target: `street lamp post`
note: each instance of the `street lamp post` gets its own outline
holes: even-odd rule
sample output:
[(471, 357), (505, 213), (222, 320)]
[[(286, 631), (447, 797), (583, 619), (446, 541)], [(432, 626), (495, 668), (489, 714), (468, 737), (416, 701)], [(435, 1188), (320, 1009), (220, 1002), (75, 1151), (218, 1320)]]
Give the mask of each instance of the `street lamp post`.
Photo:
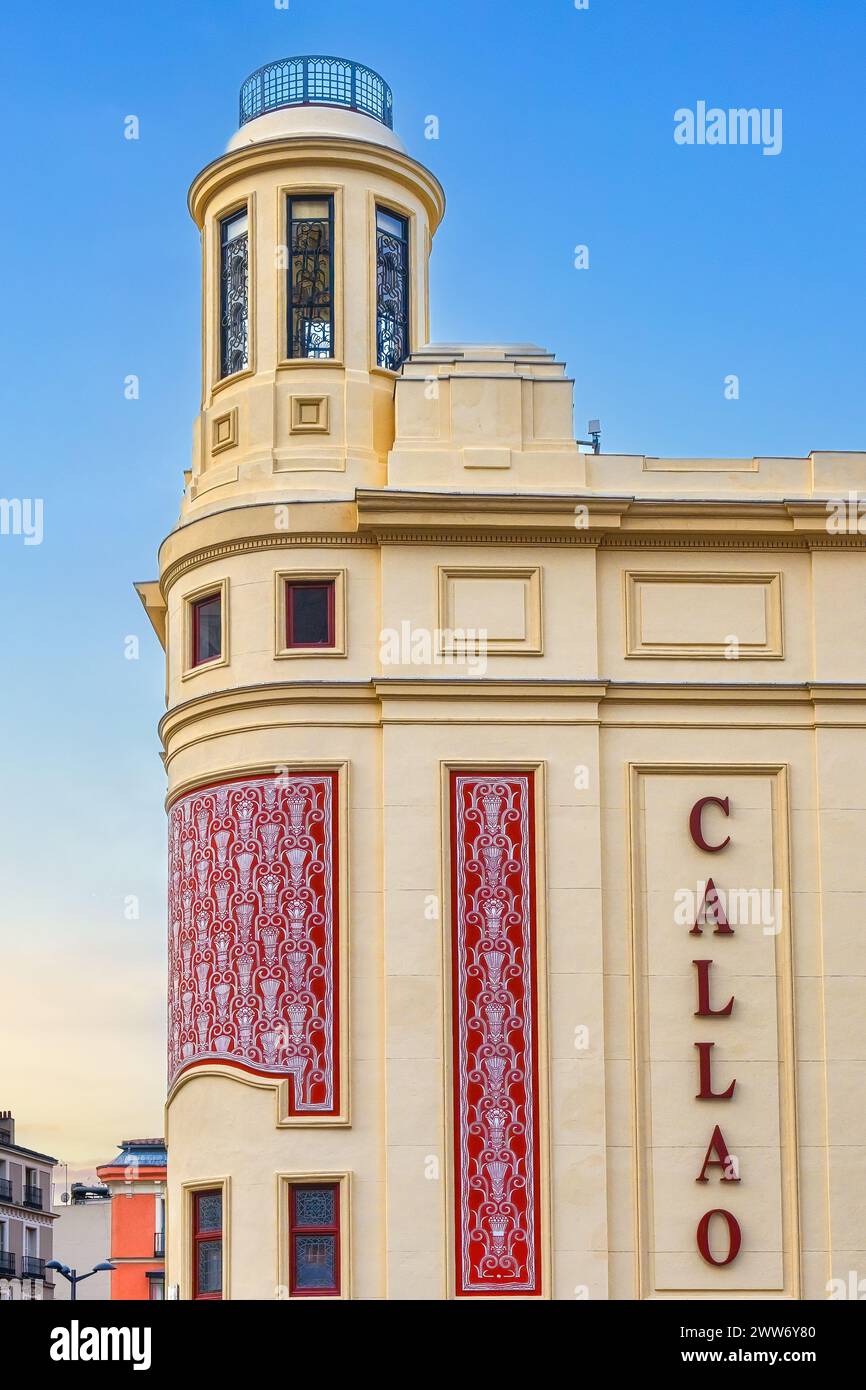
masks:
[(70, 1297), (71, 1301), (76, 1301), (77, 1295), (77, 1285), (84, 1280), (99, 1272), (110, 1272), (114, 1270), (115, 1266), (109, 1262), (98, 1263), (89, 1273), (79, 1275), (76, 1270), (70, 1268), (57, 1261), (49, 1261), (44, 1268), (54, 1270), (67, 1279), (71, 1286)]

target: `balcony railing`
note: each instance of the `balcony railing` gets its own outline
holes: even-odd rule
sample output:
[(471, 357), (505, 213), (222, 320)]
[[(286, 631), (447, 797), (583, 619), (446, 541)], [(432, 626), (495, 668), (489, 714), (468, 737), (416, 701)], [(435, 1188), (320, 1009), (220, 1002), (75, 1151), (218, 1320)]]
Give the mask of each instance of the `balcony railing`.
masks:
[(25, 1255), (22, 1259), (22, 1277), (45, 1279), (45, 1260), (34, 1256)]
[(165, 1254), (165, 1236), (164, 1232), (155, 1232), (154, 1237), (153, 1252), (155, 1258), (162, 1258)]
[(23, 1205), (30, 1208), (41, 1210), (43, 1205), (43, 1199), (41, 1187), (27, 1184), (23, 1187)]
[(273, 62), (257, 70), (244, 81), (240, 94), (240, 125), (270, 111), (300, 105), (320, 105), (335, 106), (357, 111), (393, 128), (393, 99), (390, 87), (378, 73), (362, 64), (333, 56), (297, 56)]
[(8, 1202), (12, 1202), (12, 1186), (11, 1179), (3, 1178), (0, 1181), (0, 1201)]
[(0, 1252), (0, 1277), (10, 1278), (15, 1276), (15, 1254), (9, 1251), (4, 1250)]

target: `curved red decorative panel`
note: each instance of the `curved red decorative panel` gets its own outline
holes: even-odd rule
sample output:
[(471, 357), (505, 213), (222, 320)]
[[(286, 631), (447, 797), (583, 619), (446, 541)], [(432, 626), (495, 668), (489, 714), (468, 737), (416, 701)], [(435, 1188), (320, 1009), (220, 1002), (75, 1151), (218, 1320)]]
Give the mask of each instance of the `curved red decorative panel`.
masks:
[(339, 1113), (339, 1023), (337, 772), (316, 772), (294, 775), (249, 777), (195, 790), (172, 805), (169, 826), (169, 1084), (185, 1069), (206, 1062), (228, 1063), (262, 1075), (290, 1078), (290, 1113), (328, 1115)]
[(542, 1292), (536, 933), (533, 774), (451, 772), (452, 919), (452, 995), (456, 1293), (460, 1295), (538, 1295)]

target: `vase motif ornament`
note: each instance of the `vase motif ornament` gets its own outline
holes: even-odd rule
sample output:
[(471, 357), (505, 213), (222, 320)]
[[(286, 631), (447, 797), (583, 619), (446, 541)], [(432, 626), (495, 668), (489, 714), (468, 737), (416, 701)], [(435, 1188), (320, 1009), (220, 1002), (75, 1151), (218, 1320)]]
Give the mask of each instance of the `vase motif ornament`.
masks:
[(484, 1006), (484, 1012), (488, 1023), (489, 1033), (489, 1038), (492, 1043), (499, 1043), (502, 1038), (505, 1009), (504, 1005), (497, 1003), (489, 1003)]
[(313, 772), (295, 775), (250, 777), (190, 792), (172, 805), (169, 824), (169, 1084), (186, 1068), (216, 1060), (275, 1078), (291, 1076), (290, 1113), (339, 1114), (339, 972), (337, 772)]
[(262, 826), (260, 832), (260, 836), (263, 847), (265, 858), (269, 864), (272, 863), (275, 855), (277, 842), (280, 834), (280, 826), (276, 823), (267, 823)]
[(237, 1020), (239, 1032), (239, 1037), (242, 1050), (246, 1052), (249, 1047), (252, 1027), (256, 1015), (255, 1010), (247, 1006), (241, 1006), (237, 1012)]
[(208, 942), (208, 938), (209, 918), (207, 912), (198, 912), (196, 919), (196, 944), (200, 952), (206, 950)]
[(254, 962), (254, 958), (248, 954), (243, 954), (237, 958), (237, 971), (240, 993), (243, 996), (249, 995), (251, 986), (251, 975)]
[(223, 919), (227, 916), (228, 910), (228, 901), (230, 885), (227, 879), (217, 882), (214, 886), (214, 895), (217, 905), (217, 914), (219, 918)]
[(275, 1013), (277, 996), (280, 990), (280, 979), (272, 976), (261, 980), (261, 991), (264, 1002), (265, 1010), (267, 1016), (270, 1020)]
[(293, 950), (288, 953), (287, 962), (289, 970), (291, 988), (297, 991), (304, 989), (306, 973), (307, 957), (304, 951)]
[(232, 941), (231, 935), (227, 930), (223, 929), (216, 933), (214, 939), (217, 955), (217, 968), (221, 973), (227, 969), (228, 951)]
[(260, 930), (260, 936), (264, 951), (264, 960), (267, 965), (273, 965), (276, 959), (278, 943), (279, 943), (279, 929), (275, 926), (263, 926)]
[(240, 939), (244, 943), (248, 941), (250, 934), (255, 905), (250, 903), (245, 903), (237, 906), (236, 910)]
[(452, 974), (453, 1109), (455, 1140), (455, 1280), (457, 1296), (540, 1295), (542, 1291), (539, 1090), (534, 823), (534, 774), (451, 772)]
[(487, 882), (490, 887), (496, 887), (499, 883), (501, 868), (501, 863), (504, 852), (502, 847), (494, 845), (482, 848), (481, 857), (487, 878)]
[(237, 855), (237, 861), (240, 887), (242, 892), (246, 892), (249, 886), (251, 868), (254, 857), (253, 853), (248, 851), (239, 851)]
[(290, 867), (291, 881), (293, 886), (297, 886), (301, 884), (303, 880), (303, 875), (304, 863), (307, 857), (307, 850), (300, 848), (293, 848), (288, 851), (287, 858)]

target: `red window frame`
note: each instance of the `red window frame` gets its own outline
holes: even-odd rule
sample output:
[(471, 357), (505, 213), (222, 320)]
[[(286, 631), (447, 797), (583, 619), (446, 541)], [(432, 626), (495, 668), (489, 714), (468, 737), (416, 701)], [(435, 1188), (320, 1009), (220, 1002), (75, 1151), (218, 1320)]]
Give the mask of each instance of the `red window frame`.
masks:
[[(305, 1182), (290, 1184), (289, 1201), (289, 1291), (291, 1297), (330, 1297), (339, 1296), (341, 1291), (340, 1182)], [(298, 1288), (295, 1253), (295, 1236), (305, 1236), (333, 1236), (335, 1249), (335, 1284), (329, 1287)], [(334, 1222), (328, 1225), (300, 1225), (296, 1218), (296, 1193), (303, 1190), (330, 1191), (334, 1193)]]
[[(191, 603), (191, 665), (195, 667), (222, 658), (222, 591), (218, 589), (210, 593), (202, 596)], [(206, 657), (201, 657), (200, 644), (200, 628), (199, 617), (201, 608), (206, 604), (214, 602), (218, 602), (221, 628), (220, 635), (220, 650), (214, 655)]]
[[(312, 579), (306, 580), (285, 580), (285, 632), (287, 649), (295, 650), (325, 650), (335, 646), (335, 596), (336, 584), (334, 579)], [(303, 642), (294, 640), (293, 629), (293, 609), (292, 596), (295, 591), (301, 589), (326, 589), (328, 596), (328, 624), (327, 639), (322, 642)]]
[[(193, 1192), (193, 1212), (192, 1249), (193, 1263), (192, 1276), (194, 1300), (222, 1300), (223, 1228), (224, 1195), (221, 1187)], [(216, 1292), (200, 1292), (199, 1287), (199, 1264), (198, 1253), (200, 1244), (206, 1242), (212, 1243), (219, 1239), (221, 1260), (220, 1290)], [(199, 1213), (202, 1200), (216, 1196), (220, 1197), (220, 1225), (218, 1230), (201, 1230), (199, 1224)]]

